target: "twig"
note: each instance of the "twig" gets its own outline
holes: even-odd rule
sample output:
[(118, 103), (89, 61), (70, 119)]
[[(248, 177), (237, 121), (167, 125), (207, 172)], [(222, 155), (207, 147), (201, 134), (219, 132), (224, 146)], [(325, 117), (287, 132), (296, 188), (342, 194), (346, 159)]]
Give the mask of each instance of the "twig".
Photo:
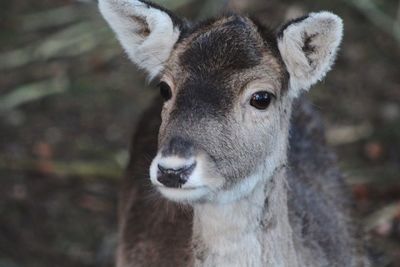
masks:
[(396, 17), (393, 28), (393, 32), (400, 32), (400, 2), (399, 0), (397, 11)]
[(73, 25), (49, 37), (38, 44), (30, 45), (29, 46), (0, 54), (0, 70), (10, 69), (20, 67), (33, 62), (46, 60), (61, 56), (67, 57), (70, 56), (76, 56), (90, 51), (100, 44), (109, 43), (111, 39), (113, 43), (115, 38), (111, 38), (110, 30), (104, 25), (99, 26), (97, 23), (91, 22), (82, 22)]
[(155, 0), (153, 2), (166, 7), (169, 9), (174, 10), (178, 9), (183, 6), (188, 4), (194, 1), (195, 0)]
[(84, 8), (84, 5), (69, 5), (65, 6), (27, 15), (20, 18), (20, 25), (19, 29), (23, 31), (37, 31), (45, 28), (54, 27), (65, 25), (71, 23), (77, 22), (83, 18), (87, 18), (89, 11), (87, 8)]
[(65, 76), (61, 76), (48, 80), (34, 83), (23, 85), (13, 90), (9, 93), (5, 95), (0, 98), (0, 113), (14, 109), (23, 104), (55, 94), (64, 92), (68, 89), (69, 85), (69, 81)]
[(347, 144), (356, 142), (365, 138), (371, 135), (372, 131), (372, 127), (369, 123), (365, 122), (365, 123), (359, 125), (343, 126), (335, 126), (328, 129), (327, 134), (327, 140), (329, 144), (335, 146)]
[[(121, 177), (123, 169), (112, 161), (111, 160), (106, 162), (102, 161), (93, 161), (87, 162), (75, 161), (71, 162), (49, 161), (44, 161), (28, 159), (22, 160), (12, 160), (4, 158), (0, 158), (0, 169), (6, 170), (29, 171), (34, 171), (41, 172), (48, 175), (65, 176), (76, 176), (88, 178), (91, 177), (99, 177), (115, 179)], [(43, 165), (45, 167), (43, 170)]]
[(396, 41), (400, 43), (400, 27), (394, 27), (397, 23), (395, 19), (392, 18), (386, 14), (377, 7), (372, 0), (344, 0), (345, 3), (348, 3), (360, 11), (374, 24), (380, 28), (394, 37)]
[(368, 232), (369, 231), (375, 228), (381, 224), (387, 222), (389, 222), (396, 216), (400, 213), (400, 202), (395, 202), (375, 212), (368, 216), (365, 220), (365, 228)]
[(203, 5), (198, 15), (198, 19), (202, 19), (213, 16), (217, 14), (227, 6), (227, 1), (223, 0), (206, 0)]

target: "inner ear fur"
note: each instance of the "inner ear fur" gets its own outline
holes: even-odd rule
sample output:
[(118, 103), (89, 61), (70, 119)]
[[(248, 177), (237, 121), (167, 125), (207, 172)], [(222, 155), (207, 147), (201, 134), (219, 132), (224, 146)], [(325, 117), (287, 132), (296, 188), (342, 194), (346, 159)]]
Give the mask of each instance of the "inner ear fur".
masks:
[(283, 60), (290, 75), (289, 85), (290, 89), (290, 94), (295, 97), (298, 96), (301, 90), (307, 90), (318, 81), (323, 79), (332, 66), (336, 57), (342, 39), (343, 31), (343, 25), (342, 21), (337, 15), (324, 11), (325, 12), (311, 13), (306, 16), (291, 21), (284, 25), (279, 32), (277, 37), (279, 50)]
[(160, 74), (164, 67), (165, 62), (169, 57), (173, 48), (179, 37), (184, 23), (170, 11), (155, 4), (146, 1), (132, 0), (99, 0), (99, 8), (101, 13), (112, 29), (115, 32), (118, 39), (131, 60), (140, 68), (146, 71), (150, 80)]

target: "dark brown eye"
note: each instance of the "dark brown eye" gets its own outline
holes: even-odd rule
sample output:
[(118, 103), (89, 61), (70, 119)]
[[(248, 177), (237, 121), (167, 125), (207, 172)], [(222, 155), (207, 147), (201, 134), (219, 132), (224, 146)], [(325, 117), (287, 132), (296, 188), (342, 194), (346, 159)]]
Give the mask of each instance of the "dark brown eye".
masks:
[(273, 94), (270, 93), (266, 91), (261, 91), (254, 93), (251, 97), (250, 101), (250, 105), (260, 110), (267, 109), (270, 104), (273, 97)]
[(159, 86), (160, 90), (160, 93), (162, 97), (165, 100), (163, 101), (168, 101), (172, 96), (172, 92), (170, 87), (167, 83), (163, 82), (160, 82), (158, 86)]

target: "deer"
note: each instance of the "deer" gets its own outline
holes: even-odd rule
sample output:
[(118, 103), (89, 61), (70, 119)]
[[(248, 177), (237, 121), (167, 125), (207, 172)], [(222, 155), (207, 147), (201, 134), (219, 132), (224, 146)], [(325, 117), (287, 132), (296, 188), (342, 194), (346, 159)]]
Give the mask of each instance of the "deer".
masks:
[(318, 266), (370, 266), (363, 239), (353, 214), (351, 200), (335, 155), (325, 141), (322, 120), (305, 95), (312, 85), (323, 79), (334, 63), (343, 36), (343, 21), (336, 15), (327, 11), (314, 12), (286, 23), (275, 31), (253, 18), (232, 12), (199, 22), (191, 22), (156, 4), (140, 0), (99, 0), (99, 10), (115, 34), (131, 61), (148, 75), (148, 79), (158, 83), (161, 97), (156, 98), (139, 122), (132, 140), (130, 159), (125, 175), (119, 202), (119, 237), (116, 259), (117, 267), (148, 266), (271, 266), (275, 267)]

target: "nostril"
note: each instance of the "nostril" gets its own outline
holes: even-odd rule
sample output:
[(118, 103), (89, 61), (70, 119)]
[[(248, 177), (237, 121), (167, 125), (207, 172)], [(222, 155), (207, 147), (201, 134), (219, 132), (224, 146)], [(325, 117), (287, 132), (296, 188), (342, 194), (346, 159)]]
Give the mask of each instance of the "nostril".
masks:
[(165, 173), (179, 173), (186, 172), (194, 168), (196, 163), (192, 163), (192, 164), (178, 168), (170, 168), (163, 166), (159, 164), (158, 163), (158, 168), (160, 172)]
[(179, 188), (183, 185), (185, 184), (196, 165), (196, 162), (195, 162), (191, 164), (180, 168), (168, 168), (159, 164), (158, 163), (158, 167), (157, 180), (164, 185), (168, 187)]
[(186, 179), (178, 175), (176, 175), (172, 173), (164, 173), (160, 175), (158, 175), (157, 180), (162, 184), (167, 187), (176, 188), (181, 188), (183, 184), (187, 183), (186, 182)]
[(162, 173), (166, 173), (172, 171), (174, 171), (174, 169), (163, 167), (162, 165), (158, 164), (158, 170)]

